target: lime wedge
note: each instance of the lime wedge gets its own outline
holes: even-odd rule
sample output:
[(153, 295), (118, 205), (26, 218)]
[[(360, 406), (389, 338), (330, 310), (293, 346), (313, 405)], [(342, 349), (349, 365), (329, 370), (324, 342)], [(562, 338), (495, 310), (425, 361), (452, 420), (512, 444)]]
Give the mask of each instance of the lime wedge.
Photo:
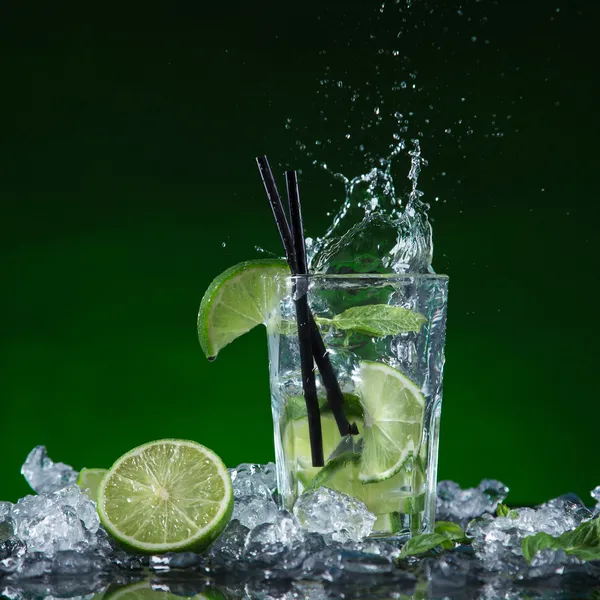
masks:
[(196, 442), (172, 439), (154, 441), (135, 448), (118, 459), (102, 480), (98, 492), (98, 511), (102, 524), (109, 533), (124, 545), (139, 552), (154, 553), (183, 550), (202, 551), (216, 539), (229, 521), (233, 508), (233, 495), (230, 477), (225, 466), (216, 454)]
[(108, 471), (106, 469), (94, 468), (83, 468), (79, 474), (76, 482), (79, 487), (91, 500), (96, 501), (99, 487), (101, 481)]
[(289, 275), (289, 269), (285, 261), (273, 259), (242, 262), (228, 269), (215, 278), (206, 291), (200, 305), (197, 323), (200, 344), (208, 360), (214, 360), (221, 349), (234, 340), (252, 329), (257, 325), (265, 323), (268, 316), (280, 299), (281, 276)]
[(364, 442), (359, 478), (362, 483), (380, 482), (390, 478), (400, 471), (406, 460), (418, 451), (422, 435), (425, 400), (419, 389), (411, 380), (398, 370), (381, 363), (364, 361), (359, 365), (358, 389), (365, 413), (363, 438)]

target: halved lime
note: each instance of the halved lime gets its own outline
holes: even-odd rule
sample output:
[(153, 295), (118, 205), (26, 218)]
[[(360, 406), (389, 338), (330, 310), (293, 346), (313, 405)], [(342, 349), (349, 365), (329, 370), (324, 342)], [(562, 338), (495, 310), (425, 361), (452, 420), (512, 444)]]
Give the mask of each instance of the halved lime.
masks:
[[(159, 588), (153, 589), (150, 580), (146, 579), (145, 580), (114, 589), (109, 588), (106, 593), (103, 600), (181, 600), (181, 596), (165, 591)], [(186, 597), (190, 600), (223, 600), (225, 597), (218, 590), (212, 589), (205, 589), (202, 593)]]
[(222, 348), (257, 325), (265, 323), (268, 316), (281, 297), (280, 286), (282, 280), (281, 276), (289, 275), (289, 269), (285, 261), (274, 259), (265, 259), (242, 262), (228, 269), (215, 278), (206, 291), (200, 305), (197, 323), (200, 344), (208, 360), (214, 360)]
[(101, 481), (108, 471), (107, 469), (93, 468), (83, 468), (79, 474), (76, 482), (79, 487), (91, 500), (96, 501), (99, 487)]
[(98, 512), (105, 529), (120, 542), (138, 552), (157, 553), (182, 550), (202, 551), (216, 539), (230, 519), (233, 509), (233, 494), (230, 476), (227, 469), (218, 456), (204, 446), (192, 441), (166, 439), (148, 443), (134, 449), (119, 458), (102, 480), (98, 492)]
[(400, 471), (407, 459), (418, 451), (422, 435), (425, 404), (425, 399), (416, 385), (400, 371), (382, 363), (365, 361), (360, 364), (357, 382), (357, 387), (365, 412), (363, 439), (364, 443), (359, 478), (362, 483), (380, 482), (390, 478)]

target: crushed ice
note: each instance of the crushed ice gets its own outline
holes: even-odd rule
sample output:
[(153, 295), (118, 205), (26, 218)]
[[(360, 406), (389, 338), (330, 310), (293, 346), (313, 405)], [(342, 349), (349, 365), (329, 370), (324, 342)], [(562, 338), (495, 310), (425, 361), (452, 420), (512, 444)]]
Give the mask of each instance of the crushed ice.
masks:
[(299, 498), (292, 513), (280, 509), (277, 503), (275, 465), (242, 464), (230, 470), (235, 499), (233, 518), (221, 536), (203, 556), (189, 552), (146, 557), (129, 554), (112, 542), (100, 524), (94, 503), (74, 484), (78, 473), (67, 465), (50, 461), (43, 446), (37, 446), (28, 457), (21, 471), (37, 494), (24, 497), (16, 503), (0, 502), (0, 583), (27, 580), (52, 574), (67, 575), (104, 572), (137, 573), (149, 567), (156, 574), (174, 569), (185, 569), (209, 573), (250, 574), (259, 569), (266, 579), (290, 578), (298, 580), (317, 577), (326, 582), (344, 581), (346, 577), (376, 576), (415, 578), (410, 570), (416, 563), (431, 585), (465, 584), (484, 580), (491, 590), (506, 574), (524, 579), (553, 576), (586, 564), (562, 551), (546, 550), (538, 553), (528, 566), (522, 554), (521, 543), (524, 537), (539, 532), (559, 535), (596, 516), (600, 505), (600, 486), (591, 493), (597, 505), (590, 510), (578, 497), (570, 494), (552, 500), (536, 508), (519, 508), (504, 517), (495, 517), (498, 504), (504, 501), (509, 489), (500, 481), (484, 480), (475, 488), (463, 489), (454, 482), (440, 481), (436, 518), (461, 523), (472, 542), (472, 547), (459, 547), (455, 551), (397, 563), (401, 547), (398, 541), (369, 539), (376, 518), (361, 501), (326, 488), (309, 491)]

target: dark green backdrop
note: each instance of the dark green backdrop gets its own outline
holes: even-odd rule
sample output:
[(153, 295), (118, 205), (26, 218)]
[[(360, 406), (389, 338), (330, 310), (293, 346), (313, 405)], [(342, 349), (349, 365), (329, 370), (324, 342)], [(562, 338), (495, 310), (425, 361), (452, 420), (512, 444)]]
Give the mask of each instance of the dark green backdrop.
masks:
[[(471, 486), (484, 477), (500, 478), (510, 486), (512, 503), (534, 503), (571, 490), (585, 497), (600, 480), (598, 461), (598, 294), (597, 95), (596, 9), (591, 2), (547, 3), (468, 2), (392, 4), (379, 13), (379, 3), (312, 2), (219, 3), (190, 10), (176, 5), (115, 12), (50, 3), (6, 2), (0, 20), (0, 291), (0, 499), (15, 500), (29, 491), (18, 470), (31, 447), (44, 443), (53, 458), (81, 467), (106, 467), (132, 446), (161, 437), (193, 438), (214, 449), (229, 464), (273, 460), (265, 334), (258, 329), (226, 349), (213, 365), (204, 360), (196, 339), (195, 320), (199, 301), (211, 278), (233, 263), (257, 256), (256, 245), (279, 254), (278, 240), (254, 165), (254, 155), (267, 152), (278, 172), (289, 166), (301, 168), (306, 229), (311, 236), (324, 232), (343, 190), (315, 168), (295, 143), (325, 140), (314, 157), (355, 176), (364, 165), (344, 137), (346, 122), (375, 149), (391, 141), (389, 123), (361, 131), (382, 92), (382, 112), (412, 113), (408, 135), (420, 132), (424, 156), (430, 161), (420, 180), (434, 223), (435, 269), (451, 276), (444, 405), (440, 451), (440, 476)], [(360, 109), (350, 114), (350, 95), (318, 80), (330, 77), (361, 90)], [(415, 71), (415, 91), (390, 92)], [(408, 164), (398, 161), (398, 185), (403, 188)]]

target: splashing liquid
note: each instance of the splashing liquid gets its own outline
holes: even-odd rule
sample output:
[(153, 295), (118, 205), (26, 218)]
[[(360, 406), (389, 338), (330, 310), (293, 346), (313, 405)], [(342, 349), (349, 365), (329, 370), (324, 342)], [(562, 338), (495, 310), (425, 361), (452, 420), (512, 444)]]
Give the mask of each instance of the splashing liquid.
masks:
[[(365, 174), (349, 179), (339, 172), (331, 174), (345, 185), (345, 200), (325, 235), (311, 243), (309, 250), (309, 265), (312, 272), (328, 274), (371, 273), (433, 273), (432, 263), (433, 247), (431, 226), (427, 216), (428, 205), (421, 200), (423, 193), (418, 190), (418, 178), (422, 167), (427, 164), (421, 155), (419, 140), (412, 140), (409, 154), (411, 162), (408, 178), (411, 182), (411, 189), (404, 204), (396, 192), (391, 172), (394, 158), (406, 149), (405, 141), (400, 141), (387, 158), (378, 160), (378, 165)], [(326, 165), (321, 166), (328, 171)]]

